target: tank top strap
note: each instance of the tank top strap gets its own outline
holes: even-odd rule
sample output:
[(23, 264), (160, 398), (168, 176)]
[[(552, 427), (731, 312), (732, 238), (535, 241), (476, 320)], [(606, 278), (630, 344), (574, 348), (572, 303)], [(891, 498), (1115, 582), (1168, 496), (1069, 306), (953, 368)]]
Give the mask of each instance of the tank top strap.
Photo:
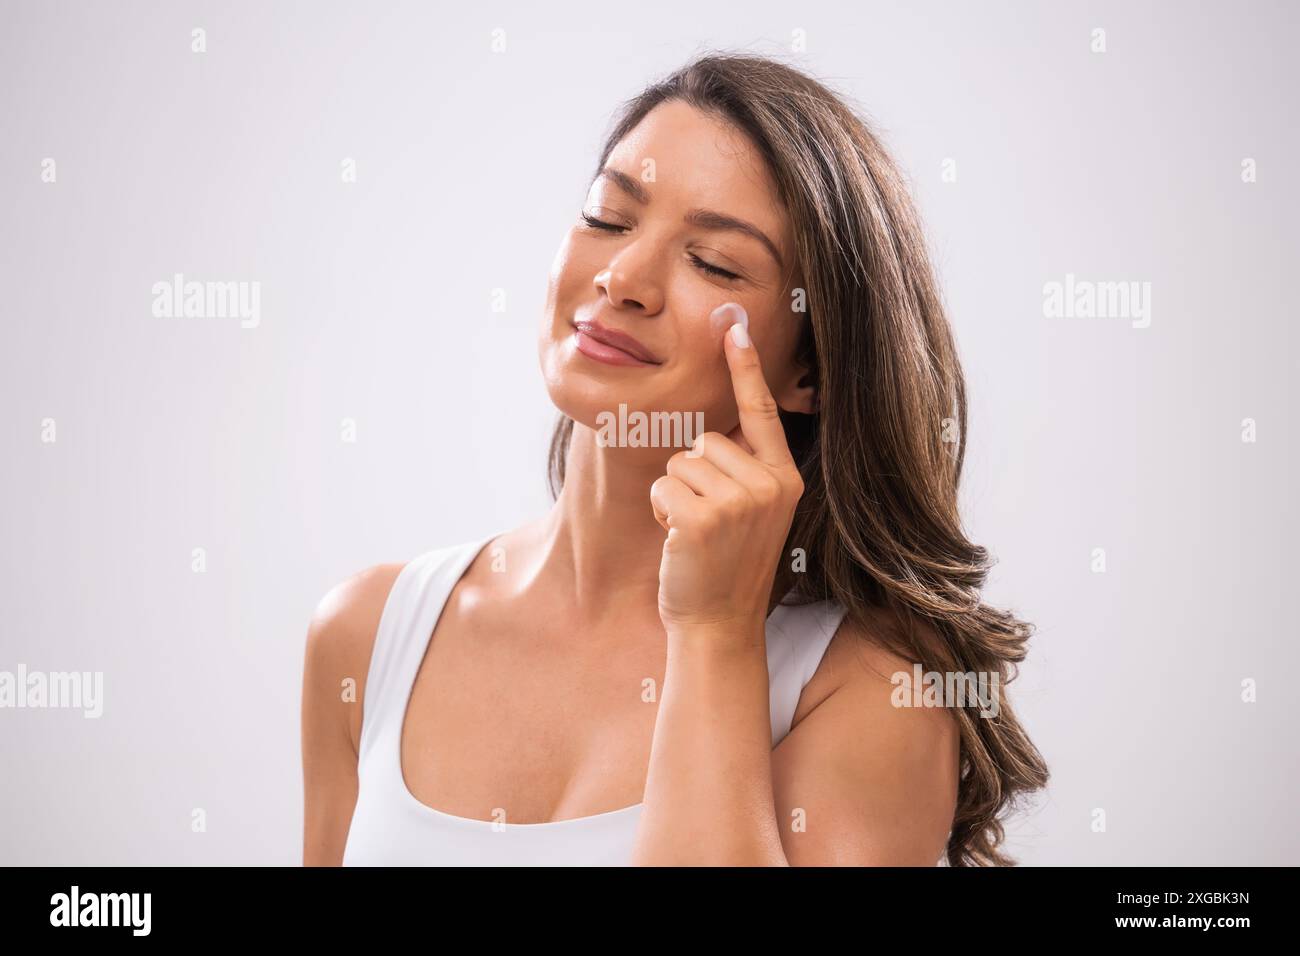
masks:
[[(359, 756), (359, 763), (388, 735), (399, 734), (410, 694), (439, 616), (456, 583), (492, 537), (425, 552), (408, 562), (396, 576), (380, 617), (366, 679)], [(826, 601), (804, 605), (778, 605), (769, 616), (765, 627), (769, 680), (769, 706), (773, 748), (789, 733), (803, 688), (813, 677), (847, 610), (838, 604)]]
[(824, 601), (805, 605), (778, 605), (767, 618), (766, 631), (770, 697), (769, 701), (773, 749), (789, 733), (802, 691), (815, 674), (825, 653), (847, 612), (847, 608), (835, 602)]
[(454, 586), (490, 538), (423, 552), (407, 563), (395, 578), (381, 614), (372, 651), (364, 694), (362, 726), (358, 758), (363, 761), (379, 740), (389, 733), (399, 733), (411, 691), (436, 623)]

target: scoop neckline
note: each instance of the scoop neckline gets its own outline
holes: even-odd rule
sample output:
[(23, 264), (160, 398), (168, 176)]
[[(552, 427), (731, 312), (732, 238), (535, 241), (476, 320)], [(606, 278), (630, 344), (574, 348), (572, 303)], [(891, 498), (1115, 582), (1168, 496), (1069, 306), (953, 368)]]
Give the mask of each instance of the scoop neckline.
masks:
[(604, 819), (628, 813), (643, 808), (644, 801), (600, 813), (558, 820), (529, 823), (498, 823), (494, 821), (455, 815), (426, 804), (413, 794), (406, 782), (402, 761), (402, 743), (406, 718), (418, 673), (430, 646), (439, 621), (451, 594), (480, 554), (495, 540), (506, 532), (497, 532), (484, 539), (469, 542), (464, 547), (469, 557), (461, 556), (462, 562), (450, 584), (446, 585), (437, 610), (429, 627), (425, 647), (419, 659), (398, 718), (395, 746), (395, 758), (397, 783), (405, 801), (425, 814), (462, 826), (491, 828), (495, 831), (559, 827)]

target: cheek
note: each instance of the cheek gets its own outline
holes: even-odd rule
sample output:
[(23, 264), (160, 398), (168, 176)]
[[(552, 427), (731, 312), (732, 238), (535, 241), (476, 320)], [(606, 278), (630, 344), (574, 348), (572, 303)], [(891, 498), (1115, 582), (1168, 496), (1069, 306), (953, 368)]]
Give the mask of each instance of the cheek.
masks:
[(740, 324), (747, 329), (749, 324), (748, 314), (743, 305), (734, 301), (729, 301), (714, 309), (709, 318), (709, 328), (715, 340), (721, 341), (723, 335), (735, 324)]
[(544, 374), (555, 357), (549, 354), (567, 338), (570, 332), (570, 320), (581, 302), (584, 289), (591, 290), (596, 268), (583, 261), (581, 245), (569, 231), (562, 240), (553, 259), (547, 281), (546, 299), (539, 326), (538, 337), (539, 354)]
[(574, 287), (579, 281), (578, 276), (582, 267), (579, 261), (578, 251), (571, 231), (563, 239), (553, 259), (548, 279), (547, 311), (548, 315), (557, 307), (571, 306)]
[(566, 280), (572, 273), (572, 235), (568, 233), (561, 242), (553, 259), (548, 276), (545, 302), (538, 331), (538, 356), (543, 378), (549, 382), (555, 373), (556, 356), (554, 352), (560, 327), (564, 321), (562, 316), (572, 310), (568, 304), (569, 294), (566, 290)]
[(770, 362), (779, 363), (796, 342), (801, 325), (802, 315), (790, 308), (789, 300), (781, 296), (774, 298), (765, 296), (750, 304), (748, 328), (752, 340), (759, 349), (765, 366)]
[(595, 284), (596, 276), (609, 266), (612, 253), (610, 245), (599, 238), (583, 234), (575, 226), (567, 233), (558, 250), (551, 267), (551, 280), (558, 290), (561, 298), (569, 297), (571, 302), (574, 297), (589, 298), (598, 293)]
[(733, 322), (730, 313), (718, 314), (721, 301), (717, 289), (711, 289), (690, 281), (690, 276), (675, 290), (674, 303), (676, 339), (675, 364), (680, 364), (683, 378), (690, 378), (697, 388), (708, 385), (719, 373), (726, 374), (723, 340), (724, 330)]
[(715, 429), (714, 418), (726, 414), (735, 399), (724, 350), (724, 335), (735, 319), (731, 314), (715, 315), (720, 302), (717, 288), (691, 294), (689, 303), (681, 306), (674, 366), (672, 370), (673, 391), (682, 406), (706, 413), (706, 428)]

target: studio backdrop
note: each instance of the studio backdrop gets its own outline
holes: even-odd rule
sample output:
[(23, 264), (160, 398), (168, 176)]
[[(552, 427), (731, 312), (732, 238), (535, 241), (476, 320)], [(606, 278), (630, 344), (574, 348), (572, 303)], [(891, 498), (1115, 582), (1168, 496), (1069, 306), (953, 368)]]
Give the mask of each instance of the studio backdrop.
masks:
[(969, 535), (998, 558), (985, 595), (1037, 627), (1009, 696), (1053, 773), (1047, 793), (1010, 822), (1006, 851), (1025, 864), (1282, 864), (1300, 853), (1293, 676), (1300, 666), (1291, 602), (1295, 573), (1298, 162), (1294, 3), (750, 3), (740, 4), (5, 3), (0, 11), (0, 451), (0, 668), (18, 688), (32, 675), (82, 675), (79, 699), (9, 699), (0, 716), (0, 862), (23, 864), (298, 864), (302, 851), (301, 691), (306, 625), (322, 594), (359, 569), (513, 527), (547, 509), (546, 452), (555, 413), (538, 372), (537, 337), (552, 256), (579, 211), (600, 145), (619, 104), (705, 49), (743, 50), (786, 59), (838, 91), (870, 120), (906, 173), (926, 226), (967, 379), (970, 407), (961, 506)]

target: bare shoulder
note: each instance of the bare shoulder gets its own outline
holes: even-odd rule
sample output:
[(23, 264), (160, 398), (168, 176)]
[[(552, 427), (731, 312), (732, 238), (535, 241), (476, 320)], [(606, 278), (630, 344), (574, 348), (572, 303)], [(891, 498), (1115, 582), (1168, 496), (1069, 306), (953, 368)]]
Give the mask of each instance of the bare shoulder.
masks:
[(358, 627), (377, 621), (397, 576), (405, 565), (400, 562), (373, 565), (354, 574), (331, 587), (319, 601), (313, 613), (310, 625), (316, 635), (335, 635), (352, 632)]
[[(926, 752), (945, 752), (959, 737), (957, 722), (949, 711), (943, 707), (913, 708), (897, 706), (900, 675), (912, 676), (915, 663), (889, 647), (883, 637), (888, 631), (896, 631), (900, 625), (880, 610), (865, 620), (845, 618), (832, 640), (814, 678), (843, 701), (851, 701), (890, 735), (894, 742), (910, 746), (923, 745)], [(915, 618), (907, 624), (925, 642), (937, 641), (938, 637), (930, 624)]]
[[(837, 822), (830, 836), (809, 839), (806, 832), (788, 841), (791, 858), (814, 864), (819, 862), (890, 865), (933, 865), (942, 854), (956, 807), (960, 754), (960, 731), (957, 721), (945, 707), (898, 707), (894, 674), (912, 672), (913, 663), (888, 647), (883, 639), (887, 628), (898, 626), (881, 612), (864, 620), (846, 618), (830, 643), (814, 677), (803, 690), (793, 728), (774, 753), (774, 786), (781, 801), (793, 807), (812, 804)], [(914, 620), (909, 626), (920, 629), (928, 626)]]
[[(350, 678), (355, 681), (356, 703), (362, 704), (367, 673), (380, 618), (392, 587), (404, 564), (399, 562), (374, 565), (354, 574), (331, 587), (319, 601), (308, 624), (305, 681), (310, 689), (328, 690), (330, 696), (339, 696), (344, 681)], [(348, 710), (350, 731), (354, 747), (359, 743), (360, 719), (359, 706)]]
[(303, 676), (301, 725), (304, 796), (303, 860), (305, 865), (339, 865), (343, 860), (350, 823), (358, 793), (357, 769), (364, 688), (379, 621), (393, 583), (404, 564), (374, 565), (336, 584), (320, 599), (308, 625)]

